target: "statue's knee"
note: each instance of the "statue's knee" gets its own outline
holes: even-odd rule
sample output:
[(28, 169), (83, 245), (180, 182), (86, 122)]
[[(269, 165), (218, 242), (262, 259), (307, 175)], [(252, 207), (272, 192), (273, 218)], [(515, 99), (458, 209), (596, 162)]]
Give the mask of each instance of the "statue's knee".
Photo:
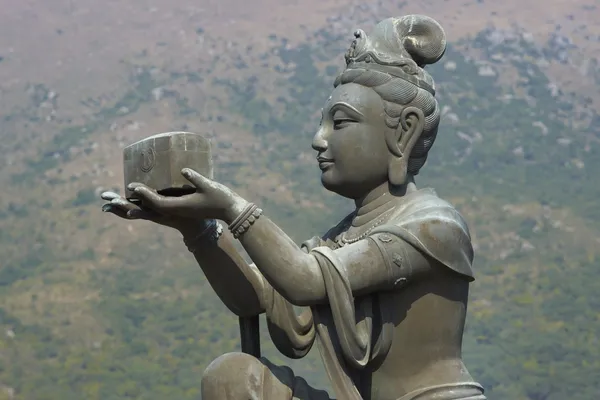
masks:
[(264, 365), (259, 360), (252, 356), (242, 353), (227, 353), (214, 360), (206, 369), (203, 375), (201, 384), (202, 398), (206, 400), (216, 399), (231, 400), (254, 398), (261, 398), (260, 394), (262, 389), (260, 385), (264, 371)]

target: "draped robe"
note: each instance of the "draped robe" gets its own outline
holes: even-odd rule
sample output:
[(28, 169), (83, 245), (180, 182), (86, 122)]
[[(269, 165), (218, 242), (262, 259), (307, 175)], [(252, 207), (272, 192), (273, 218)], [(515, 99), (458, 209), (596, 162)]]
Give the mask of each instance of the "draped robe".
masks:
[[(391, 292), (402, 288), (379, 291), (355, 298), (350, 287), (347, 269), (335, 254), (337, 232), (335, 228), (322, 238), (315, 237), (303, 243), (302, 248), (317, 258), (324, 281), (328, 300), (327, 304), (317, 305), (305, 309), (298, 316), (291, 304), (275, 291), (271, 290), (266, 310), (269, 332), (274, 343), (280, 352), (291, 358), (300, 358), (307, 354), (316, 339), (327, 374), (339, 400), (363, 400), (364, 396), (368, 396), (365, 379), (373, 369), (387, 357), (393, 340), (394, 326), (389, 314), (393, 307)], [(407, 195), (400, 201), (387, 221), (370, 232), (371, 235), (382, 233), (395, 236), (442, 265), (469, 281), (473, 281), (471, 266), (473, 255), (469, 231), (460, 214), (450, 205), (438, 197), (432, 189), (423, 189)], [(473, 381), (452, 385), (448, 391), (445, 385), (427, 388), (405, 395), (402, 399), (429, 399), (452, 400), (457, 399), (484, 400), (483, 389)], [(391, 289), (395, 283), (390, 282)]]

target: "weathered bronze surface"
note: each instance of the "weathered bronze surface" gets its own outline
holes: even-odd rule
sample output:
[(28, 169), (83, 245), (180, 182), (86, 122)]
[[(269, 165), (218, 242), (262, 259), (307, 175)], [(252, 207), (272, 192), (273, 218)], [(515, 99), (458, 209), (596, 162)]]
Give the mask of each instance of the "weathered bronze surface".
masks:
[(142, 183), (157, 190), (162, 193), (176, 193), (187, 187), (193, 188), (190, 184), (181, 174), (182, 168), (186, 167), (191, 168), (205, 176), (212, 178), (212, 154), (209, 140), (198, 134), (187, 132), (170, 132), (151, 136), (128, 146), (123, 150), (125, 187), (126, 197), (131, 198), (132, 192), (127, 189), (127, 185), (133, 182)]
[[(471, 377), (462, 361), (461, 350), (470, 282), (474, 280), (472, 269), (473, 251), (467, 223), (452, 205), (438, 197), (433, 189), (419, 189), (414, 180), (426, 160), (437, 133), (440, 116), (433, 78), (422, 68), (441, 59), (446, 47), (445, 33), (437, 22), (425, 16), (413, 15), (382, 20), (369, 35), (359, 29), (346, 55), (346, 69), (336, 78), (333, 91), (323, 106), (321, 122), (313, 141), (324, 188), (355, 201), (356, 209), (322, 236), (318, 235), (298, 246), (257, 207), (223, 185), (187, 167), (181, 172), (196, 192), (178, 197), (166, 197), (143, 183), (132, 183), (127, 186), (142, 203), (140, 207), (113, 193), (104, 193), (104, 210), (129, 219), (145, 219), (178, 229), (215, 291), (230, 310), (242, 318), (253, 318), (265, 312), (271, 337), (279, 351), (290, 358), (305, 357), (316, 341), (334, 393), (313, 389), (287, 367), (276, 366), (257, 354), (229, 353), (211, 362), (202, 379), (202, 399), (302, 399), (377, 400), (484, 400), (483, 388)], [(237, 238), (254, 263), (247, 265), (232, 243)], [(301, 306), (305, 310), (299, 317), (292, 307)], [(228, 233), (217, 220), (228, 224)]]

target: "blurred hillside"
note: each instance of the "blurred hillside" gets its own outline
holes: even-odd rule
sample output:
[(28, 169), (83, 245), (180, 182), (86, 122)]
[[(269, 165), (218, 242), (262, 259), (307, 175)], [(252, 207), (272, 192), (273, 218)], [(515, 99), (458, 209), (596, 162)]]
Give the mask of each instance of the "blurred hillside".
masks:
[[(469, 221), (476, 248), (476, 272), (464, 349), (468, 370), (487, 388), (490, 399), (549, 400), (587, 400), (600, 398), (600, 283), (596, 281), (600, 240), (597, 174), (600, 169), (600, 51), (600, 1), (429, 1), (410, 3), (268, 0), (245, 2), (230, 0), (138, 0), (132, 1), (1, 0), (0, 25), (0, 183), (5, 189), (0, 196), (0, 399), (198, 399), (201, 371), (218, 355), (238, 348), (238, 320), (221, 305), (176, 234), (165, 229), (151, 230), (148, 223), (119, 221), (100, 212), (99, 191), (122, 188), (121, 150), (125, 145), (155, 133), (183, 129), (213, 138), (217, 179), (254, 201), (298, 241), (325, 230), (352, 207), (350, 203), (323, 191), (310, 145), (320, 109), (344, 60), (342, 56), (358, 26), (368, 31), (378, 20), (398, 14), (423, 13), (438, 19), (447, 30), (450, 45), (442, 61), (431, 68), (444, 114), (438, 138), (418, 184), (435, 187), (440, 195), (455, 203)], [(265, 353), (278, 362), (287, 363), (317, 386), (327, 387), (317, 354), (293, 363), (278, 355), (265, 339)]]

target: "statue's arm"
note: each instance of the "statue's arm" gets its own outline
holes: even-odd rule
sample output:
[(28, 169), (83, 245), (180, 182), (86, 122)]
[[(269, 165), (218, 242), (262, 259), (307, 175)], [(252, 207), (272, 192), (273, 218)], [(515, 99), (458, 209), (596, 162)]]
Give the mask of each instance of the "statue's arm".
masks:
[(203, 271), (210, 285), (224, 304), (235, 314), (241, 317), (253, 316), (264, 312), (263, 301), (264, 294), (268, 284), (254, 264), (248, 264), (235, 248), (233, 239), (230, 233), (225, 230), (216, 240), (207, 238), (195, 242), (191, 250), (196, 260)]
[[(292, 304), (300, 306), (307, 306), (327, 302), (327, 292), (321, 262), (313, 252), (306, 253), (273, 222), (263, 215), (240, 237), (240, 241), (264, 277), (280, 295)], [(346, 246), (333, 252), (343, 269), (355, 296), (375, 291), (394, 288), (396, 284), (424, 276), (431, 270), (431, 260), (407, 243), (392, 235), (385, 235), (382, 242), (379, 234)], [(393, 254), (399, 254), (399, 258), (393, 259)]]

